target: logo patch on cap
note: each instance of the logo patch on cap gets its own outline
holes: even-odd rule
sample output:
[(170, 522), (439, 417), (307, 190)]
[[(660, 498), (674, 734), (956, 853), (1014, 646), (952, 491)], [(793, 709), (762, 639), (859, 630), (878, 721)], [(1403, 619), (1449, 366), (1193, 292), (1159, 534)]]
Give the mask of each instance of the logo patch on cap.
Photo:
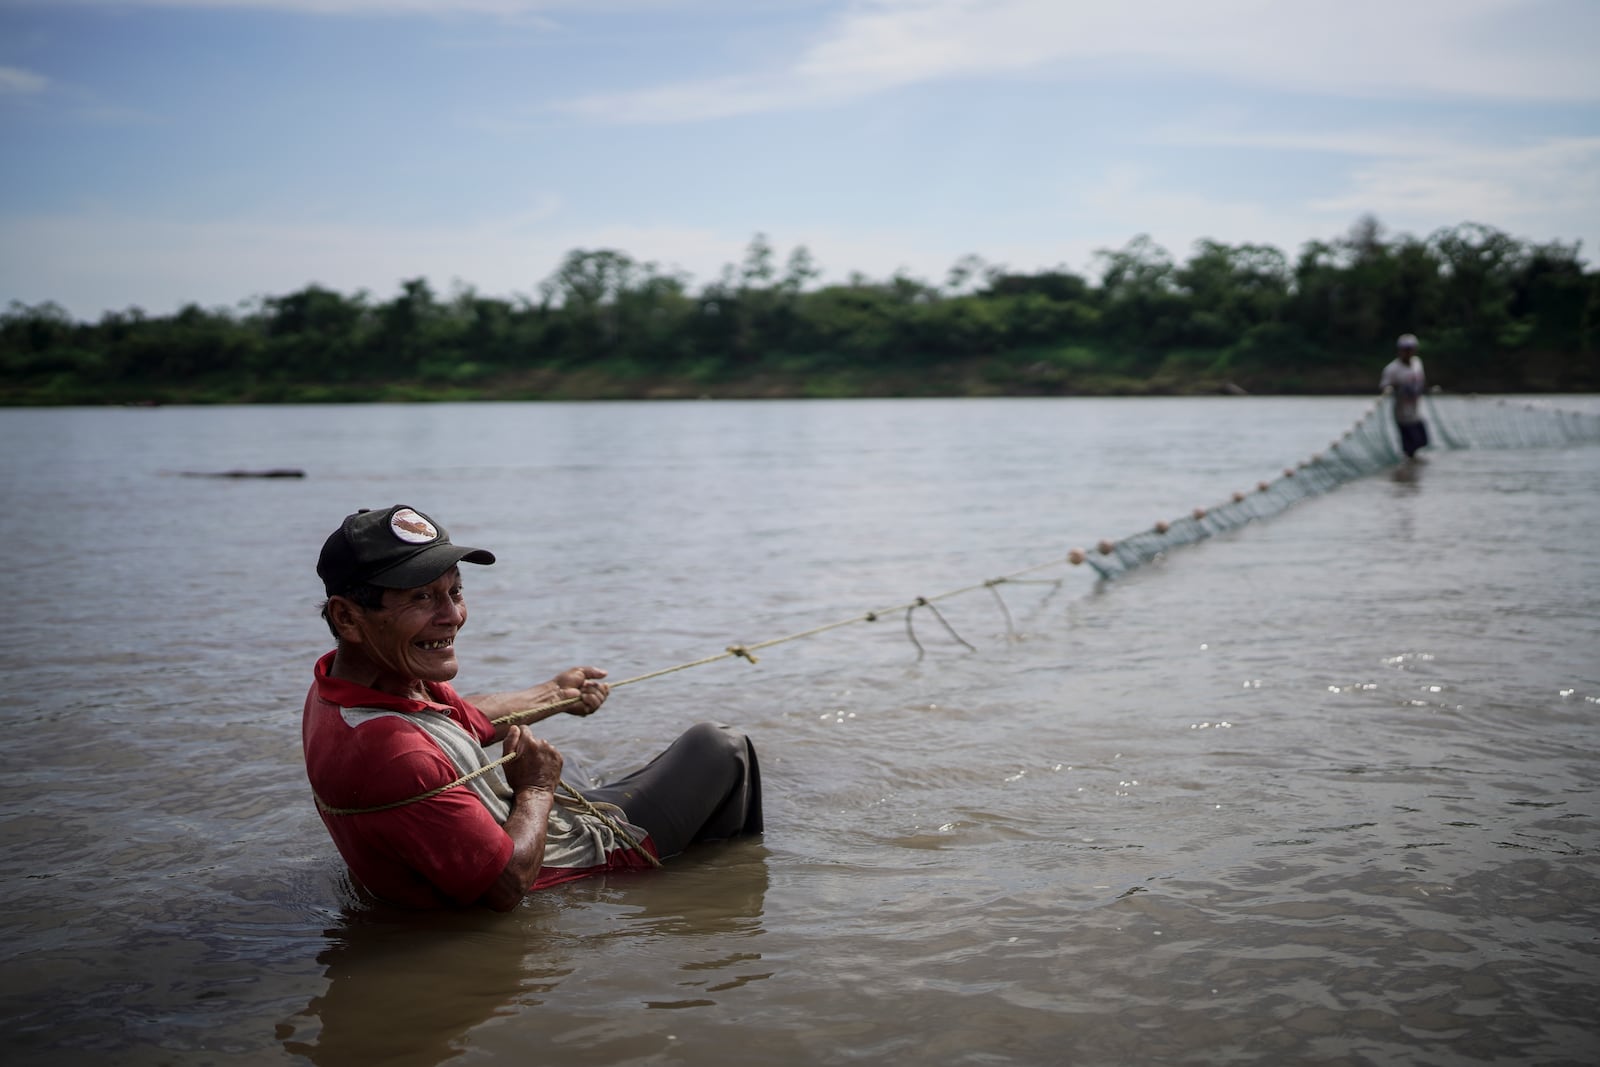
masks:
[(401, 508), (390, 517), (390, 529), (399, 540), (414, 544), (423, 544), (437, 539), (439, 534), (434, 525), (411, 508)]

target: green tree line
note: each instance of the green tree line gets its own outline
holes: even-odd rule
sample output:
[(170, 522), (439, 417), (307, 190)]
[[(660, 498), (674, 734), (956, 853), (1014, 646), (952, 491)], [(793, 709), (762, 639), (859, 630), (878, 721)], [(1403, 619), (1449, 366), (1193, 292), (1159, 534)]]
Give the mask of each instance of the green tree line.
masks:
[(311, 286), (225, 310), (188, 305), (170, 316), (151, 316), (133, 308), (80, 323), (55, 304), (12, 304), (0, 318), (0, 401), (11, 404), (332, 401), (390, 399), (1141, 394), (1214, 392), (1370, 392), (1397, 333), (1417, 333), (1432, 381), (1454, 391), (1588, 391), (1600, 388), (1600, 272), (1586, 271), (1577, 243), (1533, 243), (1469, 222), (1421, 238), (1385, 235), (1378, 221), (1366, 216), (1336, 240), (1307, 242), (1293, 259), (1271, 246), (1201, 240), (1183, 263), (1145, 236), (1096, 256), (1092, 278), (1063, 268), (1021, 274), (967, 255), (937, 284), (906, 276), (817, 284), (821, 271), (804, 245), (783, 257), (758, 233), (739, 262), (696, 291), (687, 276), (612, 250), (572, 250), (532, 296), (493, 299), (464, 286), (441, 298), (424, 279), (406, 280), (388, 301)]

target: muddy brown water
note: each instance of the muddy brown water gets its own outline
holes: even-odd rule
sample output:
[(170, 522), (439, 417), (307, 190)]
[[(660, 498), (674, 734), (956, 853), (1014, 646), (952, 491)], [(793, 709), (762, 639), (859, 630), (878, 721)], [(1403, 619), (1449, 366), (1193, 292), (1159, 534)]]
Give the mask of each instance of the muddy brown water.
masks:
[[(626, 769), (697, 719), (723, 719), (750, 732), (764, 761), (767, 835), (699, 847), (659, 871), (590, 880), (533, 897), (513, 913), (413, 916), (360, 906), (313, 810), (299, 759), (298, 718), (312, 662), (327, 646), (312, 566), (322, 538), (352, 508), (412, 503), (500, 561), (468, 572), (461, 688), (477, 692), (529, 683), (575, 663), (598, 663), (619, 679), (982, 582), (1222, 500), (1324, 445), (1362, 413), (1366, 398), (1225, 398), (0, 410), (9, 596), (3, 618), (7, 773), (0, 784), (1, 1004), (8, 1063), (659, 1064), (1589, 1063), (1600, 1038), (1600, 541), (1600, 449), (1437, 452), (1425, 464), (1369, 477), (1106, 583), (1070, 565), (938, 602), (939, 612), (898, 613), (620, 689), (594, 718), (552, 720), (546, 736), (594, 773)], [(304, 479), (193, 479), (173, 471), (302, 468)]]

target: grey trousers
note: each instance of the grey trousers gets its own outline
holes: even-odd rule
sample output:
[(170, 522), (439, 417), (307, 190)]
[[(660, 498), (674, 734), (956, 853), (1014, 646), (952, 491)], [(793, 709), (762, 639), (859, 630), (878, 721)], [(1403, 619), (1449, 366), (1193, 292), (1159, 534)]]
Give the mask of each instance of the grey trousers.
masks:
[(763, 832), (759, 766), (754, 746), (743, 733), (721, 723), (701, 722), (688, 729), (651, 762), (616, 781), (582, 792), (589, 800), (610, 802), (622, 808), (630, 821), (648, 831), (662, 859), (679, 853), (693, 841), (724, 838)]

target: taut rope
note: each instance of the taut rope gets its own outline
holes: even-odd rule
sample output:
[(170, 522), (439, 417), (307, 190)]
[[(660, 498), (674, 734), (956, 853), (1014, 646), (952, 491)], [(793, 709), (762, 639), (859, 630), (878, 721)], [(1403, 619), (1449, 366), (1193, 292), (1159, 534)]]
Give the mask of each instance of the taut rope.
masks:
[[(975, 648), (962, 638), (931, 602), (983, 588), (990, 589), (998, 599), (997, 586), (1038, 570), (1059, 565), (1063, 560), (1053, 560), (1011, 574), (933, 596), (920, 596), (906, 604), (874, 611), (749, 645), (731, 644), (722, 652), (611, 683), (611, 688), (618, 688), (731, 658), (742, 658), (753, 664), (759, 663), (756, 651), (816, 635), (851, 624), (874, 621), (900, 611), (906, 611), (908, 636), (917, 647), (920, 660), (924, 652), (911, 627), (912, 614), (917, 607), (927, 607), (955, 639), (970, 650)], [(515, 759), (517, 754), (511, 752), (450, 782), (410, 797), (380, 805), (361, 808), (335, 808), (316, 797), (318, 809), (327, 815), (344, 816), (376, 813), (423, 801), (466, 784)], [(558, 785), (566, 794), (557, 793), (557, 800), (579, 807), (602, 820), (635, 851), (659, 867), (659, 861), (614, 820), (591, 804), (576, 787), (564, 780)], [(506, 714), (490, 720), (493, 725), (510, 724), (524, 718), (571, 705), (580, 701), (582, 697), (573, 697)], [(1010, 614), (1005, 612), (1009, 628)]]
[[(1387, 408), (1382, 398), (1324, 451), (1283, 470), (1279, 479), (1259, 482), (1254, 493), (1235, 492), (1230, 500), (1210, 508), (1197, 507), (1189, 514), (1117, 541), (1100, 540), (1097, 559), (1081, 548), (1072, 548), (1066, 556), (968, 586), (752, 644), (731, 644), (722, 652), (612, 683), (613, 689), (730, 658), (742, 658), (755, 665), (756, 651), (904, 611), (908, 636), (923, 659), (924, 651), (913, 630), (915, 608), (926, 607), (953, 637), (970, 651), (976, 649), (959, 635), (932, 603), (983, 588), (991, 591), (1005, 615), (1008, 632), (1014, 635), (1012, 620), (996, 587), (1062, 563), (1089, 564), (1103, 580), (1113, 578), (1179, 547), (1280, 512), (1300, 500), (1401, 462), (1394, 431), (1380, 415)], [(1547, 447), (1600, 441), (1600, 416), (1568, 411), (1452, 397), (1451, 420), (1443, 419), (1439, 401), (1429, 394), (1425, 399), (1430, 418), (1445, 448)], [(317, 800), (320, 810), (331, 815), (352, 815), (383, 811), (424, 800), (466, 783), (516, 757), (504, 756), (446, 785), (385, 805), (360, 809), (334, 809)], [(660, 862), (604, 813), (593, 807), (576, 788), (563, 781), (559, 786), (572, 796), (557, 796), (562, 802), (581, 805), (608, 823), (619, 836), (658, 867)], [(497, 725), (570, 705), (582, 698), (571, 698), (515, 712), (490, 720)]]

